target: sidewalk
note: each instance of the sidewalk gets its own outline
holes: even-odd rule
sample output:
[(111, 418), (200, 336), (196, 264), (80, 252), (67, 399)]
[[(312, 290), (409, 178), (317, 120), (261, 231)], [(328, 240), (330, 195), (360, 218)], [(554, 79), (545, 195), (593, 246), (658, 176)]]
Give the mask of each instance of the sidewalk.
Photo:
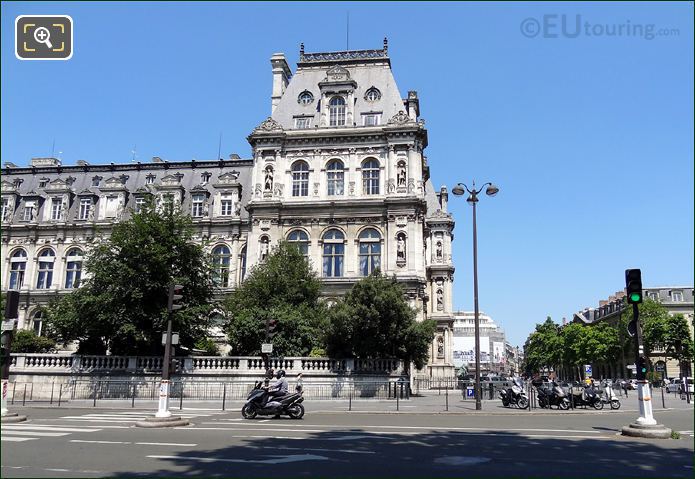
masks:
[[(339, 412), (392, 414), (397, 413), (424, 414), (475, 414), (498, 415), (531, 414), (601, 414), (621, 412), (638, 412), (637, 394), (632, 394), (627, 398), (620, 398), (621, 406), (620, 410), (613, 410), (607, 405), (600, 411), (590, 408), (579, 408), (562, 411), (555, 409), (519, 409), (515, 407), (504, 407), (499, 399), (482, 399), (482, 411), (475, 411), (475, 401), (470, 399), (464, 400), (460, 391), (442, 390), (440, 394), (438, 391), (428, 391), (406, 400), (386, 399), (363, 399), (305, 400), (305, 407), (313, 413), (334, 413)], [(95, 407), (94, 400), (75, 400), (62, 402), (60, 407), (55, 401), (51, 406), (47, 401), (27, 402), (26, 407), (75, 408), (84, 408), (154, 410), (158, 408), (158, 401), (146, 399), (137, 400), (133, 403), (130, 399), (98, 399)], [(178, 410), (223, 411), (223, 400), (201, 400), (172, 398), (169, 409), (174, 413)], [(662, 410), (682, 409), (686, 410), (695, 408), (695, 403), (688, 404), (674, 395), (665, 396), (665, 409), (662, 406), (660, 393), (658, 390), (652, 397), (655, 414)], [(224, 411), (240, 411), (245, 400), (225, 400)]]

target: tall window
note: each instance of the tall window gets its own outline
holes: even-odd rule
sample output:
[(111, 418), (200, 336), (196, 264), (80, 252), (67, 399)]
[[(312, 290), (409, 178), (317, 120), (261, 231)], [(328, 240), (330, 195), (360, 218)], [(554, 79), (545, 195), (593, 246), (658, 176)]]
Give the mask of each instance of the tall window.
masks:
[(26, 271), (27, 255), (26, 251), (22, 249), (18, 249), (12, 254), (10, 262), (11, 262), (10, 269), (10, 280), (9, 289), (14, 289), (18, 290), (23, 286), (25, 271)]
[(164, 194), (161, 199), (162, 209), (163, 212), (169, 213), (173, 213), (174, 209), (174, 198), (173, 194)]
[(39, 311), (34, 314), (32, 322), (33, 329), (34, 333), (38, 336), (41, 336), (42, 331), (43, 315), (43, 311)]
[(9, 208), (9, 198), (2, 198), (2, 209), (0, 217), (1, 218), (3, 222), (7, 220), (9, 215), (8, 216)]
[(363, 126), (378, 126), (380, 123), (381, 118), (381, 114), (379, 113), (371, 113), (367, 114), (363, 114)]
[(363, 162), (362, 167), (363, 193), (369, 195), (374, 195), (379, 194), (379, 179), (380, 173), (379, 164), (376, 159), (371, 158)]
[(308, 196), (309, 184), (309, 167), (307, 163), (303, 161), (297, 161), (292, 166), (292, 196)]
[(311, 124), (311, 117), (299, 117), (295, 118), (295, 128), (298, 129), (306, 129), (310, 128)]
[(39, 254), (39, 265), (36, 289), (49, 289), (52, 283), (53, 270), (55, 258), (54, 250), (46, 249)]
[(66, 261), (67, 259), (66, 271), (65, 288), (68, 289), (78, 288), (80, 284), (82, 267), (83, 253), (79, 248), (73, 248), (68, 251)]
[(344, 252), (344, 236), (342, 232), (338, 230), (332, 229), (325, 233), (323, 237), (323, 277), (341, 277), (343, 274)]
[(346, 107), (345, 100), (339, 96), (335, 96), (330, 100), (329, 105), (329, 114), (330, 126), (344, 126), (346, 123)]
[(230, 270), (231, 256), (229, 248), (224, 245), (219, 245), (213, 251), (213, 257), (214, 279), (218, 287), (229, 287), (229, 274)]
[(204, 206), (205, 194), (194, 194), (192, 197), (192, 205), (191, 216), (198, 218), (204, 216)]
[(52, 198), (51, 201), (51, 220), (60, 220), (62, 217), (62, 199), (60, 198)]
[(360, 271), (363, 276), (367, 276), (380, 267), (381, 251), (381, 235), (374, 229), (370, 228), (364, 230), (359, 236), (359, 249)]
[(339, 195), (343, 195), (344, 191), (344, 170), (343, 163), (339, 160), (332, 160), (327, 166), (327, 192), (329, 196)]
[(143, 209), (146, 203), (146, 198), (142, 196), (136, 197), (134, 209), (136, 213), (140, 213)]
[(231, 195), (225, 195), (221, 197), (221, 210), (220, 212), (221, 216), (232, 216), (233, 212), (233, 200)]
[(92, 206), (92, 198), (80, 198), (79, 220), (85, 220), (89, 219)]
[(673, 291), (672, 294), (672, 300), (675, 302), (682, 302), (683, 300), (683, 295), (682, 291)]
[(244, 246), (241, 251), (239, 256), (240, 266), (240, 276), (239, 281), (242, 282), (245, 278), (246, 272), (247, 254), (247, 250), (246, 246)]
[(32, 221), (35, 219), (36, 213), (36, 209), (37, 209), (35, 201), (26, 201), (24, 207), (23, 216), (23, 220), (26, 221)]
[(304, 257), (308, 260), (309, 248), (309, 238), (307, 234), (303, 231), (299, 230), (294, 230), (288, 235), (287, 240), (292, 244), (296, 246)]

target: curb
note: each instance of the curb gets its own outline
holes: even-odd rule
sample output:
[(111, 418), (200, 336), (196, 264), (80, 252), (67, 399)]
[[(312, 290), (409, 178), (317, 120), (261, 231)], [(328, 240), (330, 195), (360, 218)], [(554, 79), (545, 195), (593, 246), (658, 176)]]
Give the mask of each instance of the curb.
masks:
[(27, 420), (27, 416), (23, 415), (19, 415), (16, 413), (11, 413), (9, 414), (1, 417), (1, 423), (13, 423), (22, 422)]
[(179, 416), (173, 416), (162, 418), (151, 416), (153, 417), (148, 417), (143, 421), (136, 421), (134, 426), (145, 428), (159, 428), (176, 427), (187, 426), (191, 424), (187, 419), (183, 419)]

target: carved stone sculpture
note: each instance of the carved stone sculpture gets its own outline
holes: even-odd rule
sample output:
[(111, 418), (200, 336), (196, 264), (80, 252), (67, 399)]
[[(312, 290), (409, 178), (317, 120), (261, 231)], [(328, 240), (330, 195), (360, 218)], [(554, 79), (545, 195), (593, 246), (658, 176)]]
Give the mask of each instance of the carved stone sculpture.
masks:
[(264, 191), (269, 192), (273, 191), (273, 171), (272, 167), (268, 166), (265, 170), (265, 182)]

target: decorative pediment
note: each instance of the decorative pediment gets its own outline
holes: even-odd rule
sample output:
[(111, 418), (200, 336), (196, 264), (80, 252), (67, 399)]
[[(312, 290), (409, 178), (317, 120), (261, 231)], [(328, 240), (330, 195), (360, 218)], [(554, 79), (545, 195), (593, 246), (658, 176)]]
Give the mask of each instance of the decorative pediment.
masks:
[(256, 127), (254, 131), (268, 132), (271, 131), (283, 131), (283, 127), (276, 121), (272, 117), (268, 117), (267, 119), (263, 121), (260, 125)]
[(218, 176), (218, 182), (224, 184), (230, 184), (235, 183), (238, 181), (239, 173), (238, 171), (231, 171)]
[(126, 189), (122, 178), (111, 177), (104, 181), (103, 185), (100, 186), (100, 190), (104, 191), (111, 190), (124, 190)]
[(326, 72), (326, 77), (323, 82), (350, 81), (350, 75), (349, 71), (345, 68), (339, 65), (335, 65)]
[(69, 190), (71, 185), (72, 184), (65, 180), (58, 178), (50, 182), (50, 183), (45, 189), (46, 191), (55, 192), (59, 192)]
[(135, 190), (133, 194), (136, 196), (140, 196), (151, 195), (153, 194), (150, 189), (146, 186), (141, 186)]
[(184, 175), (180, 173), (175, 173), (177, 174), (167, 175), (162, 178), (160, 186), (173, 186), (177, 187), (181, 185), (181, 180)]
[(94, 197), (98, 196), (98, 194), (94, 192), (87, 188), (86, 188), (81, 191), (82, 192), (77, 193), (77, 196), (80, 197)]
[(44, 195), (36, 192), (35, 190), (32, 190), (22, 195), (22, 197), (27, 198), (44, 198)]
[(390, 119), (388, 120), (388, 124), (393, 124), (400, 125), (413, 122), (413, 121), (408, 114), (401, 110), (395, 115)]
[(16, 193), (17, 189), (17, 185), (14, 184), (7, 181), (3, 180), (0, 185), (2, 194), (5, 194)]

